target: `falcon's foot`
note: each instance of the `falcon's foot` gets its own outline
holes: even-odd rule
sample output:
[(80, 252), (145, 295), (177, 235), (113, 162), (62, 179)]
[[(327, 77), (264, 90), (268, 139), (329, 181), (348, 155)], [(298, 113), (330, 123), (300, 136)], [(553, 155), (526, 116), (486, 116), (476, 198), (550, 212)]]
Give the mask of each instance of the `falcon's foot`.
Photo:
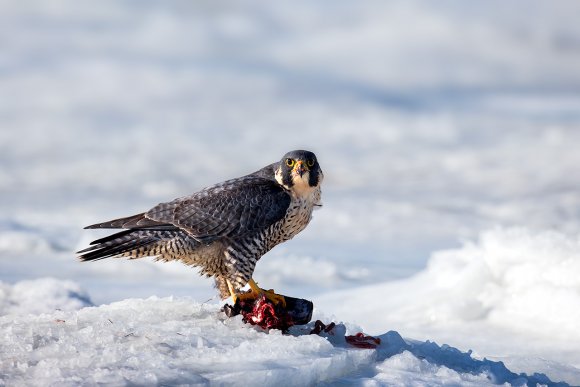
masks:
[(265, 297), (276, 305), (280, 303), (282, 307), (286, 307), (285, 297), (279, 294), (275, 293), (273, 289), (266, 290), (258, 287), (258, 285), (250, 278), (249, 285), (252, 290), (252, 292), (256, 294), (256, 298), (263, 294)]
[(250, 292), (241, 294), (233, 294), (233, 302), (236, 303), (238, 299), (246, 301), (247, 300), (254, 300), (258, 298), (263, 295), (270, 301), (276, 305), (280, 304), (284, 309), (286, 306), (286, 301), (283, 295), (275, 293), (272, 289), (268, 290), (263, 289), (258, 286), (253, 279), (250, 279), (248, 283), (250, 287)]
[[(255, 299), (256, 293), (251, 289), (245, 294), (237, 295), (233, 295), (234, 305), (225, 304), (223, 308), (224, 313), (230, 318), (239, 314), (243, 316), (243, 322), (253, 325), (257, 325), (265, 329), (278, 329), (286, 332), (290, 326), (307, 324), (311, 320), (313, 309), (313, 302), (303, 299), (299, 299), (288, 296), (281, 296), (270, 291), (261, 293)], [(283, 299), (277, 304), (265, 298), (267, 294), (272, 295), (278, 300)]]

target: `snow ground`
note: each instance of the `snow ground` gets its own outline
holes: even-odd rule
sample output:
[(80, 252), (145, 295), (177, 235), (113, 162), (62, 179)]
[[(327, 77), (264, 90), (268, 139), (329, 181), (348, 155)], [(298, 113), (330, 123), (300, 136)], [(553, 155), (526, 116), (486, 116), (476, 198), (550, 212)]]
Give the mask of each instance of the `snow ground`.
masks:
[[(217, 305), (200, 304), (190, 300), (170, 298), (129, 299), (93, 308), (84, 294), (80, 295), (74, 284), (52, 280), (37, 280), (3, 287), (3, 291), (21, 297), (19, 288), (33, 289), (58, 302), (49, 306), (35, 297), (38, 306), (48, 312), (37, 314), (28, 313), (31, 304), (23, 303), (20, 312), (12, 302), (12, 313), (0, 317), (1, 345), (0, 382), (10, 385), (232, 385), (294, 386), (315, 385), (385, 385), (485, 385), (509, 383), (515, 385), (552, 384), (545, 375), (516, 374), (499, 362), (473, 359), (470, 353), (463, 353), (454, 348), (429, 342), (405, 341), (397, 332), (391, 331), (381, 335), (381, 345), (375, 350), (351, 348), (344, 339), (344, 334), (355, 334), (357, 328), (338, 325), (333, 334), (323, 337), (307, 334), (314, 326), (293, 327), (287, 336), (276, 330), (266, 333), (242, 323), (241, 316), (227, 318)], [(80, 302), (85, 306), (77, 311), (73, 306)], [(69, 297), (60, 297), (68, 292)]]
[(325, 311), (332, 311), (335, 319), (360, 324), (369, 334), (380, 334), (388, 327), (415, 339), (430, 340), (474, 351), (474, 355), (503, 362), (513, 371), (529, 373), (544, 372), (554, 380), (565, 380), (574, 385), (580, 385), (580, 334), (576, 326), (580, 319), (580, 253), (580, 237), (570, 238), (556, 232), (531, 233), (527, 230), (514, 228), (487, 231), (476, 241), (467, 243), (461, 248), (434, 252), (425, 269), (409, 278), (348, 290), (339, 291), (316, 297), (316, 306)]
[[(0, 283), (0, 356), (3, 360), (0, 380), (9, 385), (43, 384), (176, 384), (345, 385), (481, 385), (492, 384), (531, 385), (580, 385), (580, 337), (575, 322), (579, 321), (580, 285), (579, 276), (580, 238), (572, 239), (554, 231), (535, 234), (523, 229), (497, 229), (483, 234), (479, 240), (457, 249), (435, 252), (424, 270), (407, 279), (334, 292), (313, 297), (317, 309), (314, 318), (328, 323), (350, 321), (345, 327), (350, 334), (363, 331), (381, 338), (383, 342), (376, 351), (349, 348), (340, 335), (324, 338), (305, 335), (313, 326), (294, 329), (289, 337), (274, 331), (267, 334), (243, 324), (239, 318), (227, 319), (215, 301), (201, 304), (189, 298), (166, 298), (130, 299), (94, 307), (88, 293), (74, 282), (51, 279), (22, 281), (12, 285)], [(414, 339), (403, 339), (399, 331)]]
[[(43, 337), (41, 312), (55, 318), (57, 305), (71, 322), (89, 297), (103, 314), (121, 300), (171, 297), (186, 308), (216, 308), (212, 283), (179, 265), (114, 260), (79, 265), (72, 253), (102, 234), (81, 229), (87, 224), (137, 212), (221, 180), (251, 172), (297, 147), (316, 151), (325, 173), (324, 206), (304, 233), (268, 254), (259, 264), (255, 276), (257, 281), (282, 293), (312, 299), (321, 314), (359, 324), (367, 332), (382, 335), (392, 330), (407, 338), (450, 345), (477, 357), (503, 361), (512, 373), (545, 373), (551, 380), (580, 385), (578, 294), (580, 215), (578, 174), (580, 133), (580, 43), (579, 4), (573, 1), (489, 1), (484, 3), (401, 1), (334, 2), (332, 12), (324, 1), (301, 1), (283, 4), (178, 1), (159, 3), (126, 1), (85, 3), (63, 0), (52, 2), (1, 2), (0, 11), (0, 266), (2, 322), (20, 310), (24, 328)], [(375, 359), (360, 383), (398, 384), (385, 374), (398, 375), (418, 384), (446, 383), (468, 384), (470, 375), (404, 354), (383, 359), (388, 372), (381, 372)], [(71, 282), (35, 282), (45, 276)], [(19, 359), (34, 369), (35, 363), (20, 352)], [(24, 377), (11, 367), (8, 378)], [(357, 373), (343, 376), (347, 385)]]

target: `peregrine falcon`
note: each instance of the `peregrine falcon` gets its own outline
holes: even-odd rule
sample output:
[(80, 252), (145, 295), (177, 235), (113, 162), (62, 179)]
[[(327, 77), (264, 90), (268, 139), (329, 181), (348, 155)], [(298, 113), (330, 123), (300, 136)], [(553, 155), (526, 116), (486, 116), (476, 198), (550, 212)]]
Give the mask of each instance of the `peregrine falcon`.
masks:
[(89, 261), (112, 257), (127, 257), (132, 259), (150, 256), (162, 261), (178, 260), (188, 265), (199, 267), (200, 274), (213, 278), (222, 299), (232, 297), (234, 302), (242, 296), (241, 289), (248, 283), (251, 290), (247, 297), (255, 297), (262, 294), (277, 303), (284, 302), (284, 298), (270, 291), (259, 288), (252, 278), (256, 263), (263, 255), (277, 245), (292, 238), (306, 227), (311, 220), (313, 208), (320, 206), (321, 188), (323, 174), (316, 157), (311, 151), (297, 150), (285, 154), (281, 160), (248, 175), (230, 180), (208, 187), (190, 195), (159, 204), (146, 212), (89, 226), (85, 229), (126, 229), (93, 242), (90, 247), (78, 252), (80, 261)]

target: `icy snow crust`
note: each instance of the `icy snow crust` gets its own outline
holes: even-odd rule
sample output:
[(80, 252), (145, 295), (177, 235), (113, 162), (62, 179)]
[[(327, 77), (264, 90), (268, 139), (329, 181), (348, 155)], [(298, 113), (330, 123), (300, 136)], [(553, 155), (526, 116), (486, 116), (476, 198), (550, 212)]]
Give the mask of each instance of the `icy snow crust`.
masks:
[[(352, 349), (346, 344), (343, 336), (344, 326), (340, 325), (335, 336), (322, 337), (308, 334), (312, 326), (294, 327), (288, 336), (274, 330), (267, 333), (243, 323), (240, 316), (229, 319), (221, 312), (218, 305), (199, 304), (190, 300), (152, 297), (148, 299), (130, 299), (97, 307), (85, 307), (77, 311), (58, 311), (40, 314), (10, 314), (0, 317), (0, 382), (10, 385), (130, 385), (198, 385), (231, 385), (296, 386), (343, 383), (410, 385), (447, 385), (454, 383), (465, 385), (482, 385), (507, 382), (519, 385), (526, 383), (552, 383), (543, 375), (516, 375), (501, 363), (474, 359), (471, 355), (445, 345), (441, 347), (431, 342), (406, 341), (394, 330), (381, 335), (382, 342), (377, 350)], [(25, 283), (27, 287), (41, 289), (46, 285), (41, 281)], [(62, 291), (67, 292), (71, 284), (62, 282)]]
[(294, 385), (305, 385), (342, 376), (370, 363), (376, 355), (371, 351), (352, 351), (334, 346), (325, 339), (317, 336), (292, 337), (273, 330), (269, 335), (253, 329), (241, 322), (241, 318), (228, 319), (216, 305), (202, 305), (187, 300), (150, 298), (146, 300), (132, 299), (98, 307), (88, 307), (75, 312), (56, 312), (42, 315), (10, 316), (1, 318), (2, 345), (2, 380), (7, 383), (48, 385), (52, 383), (125, 384), (133, 383), (140, 385), (164, 384), (168, 385), (205, 383), (249, 385), (284, 385), (289, 382)]

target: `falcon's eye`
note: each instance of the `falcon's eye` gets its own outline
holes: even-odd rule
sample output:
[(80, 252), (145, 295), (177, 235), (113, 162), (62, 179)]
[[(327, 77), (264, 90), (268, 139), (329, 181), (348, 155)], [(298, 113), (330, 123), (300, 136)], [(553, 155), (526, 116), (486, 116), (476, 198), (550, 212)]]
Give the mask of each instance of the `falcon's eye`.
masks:
[(295, 160), (290, 158), (287, 158), (285, 161), (287, 166), (289, 167), (293, 167), (295, 163)]
[(314, 159), (310, 159), (308, 160), (307, 161), (307, 166), (310, 167), (314, 166), (315, 162)]

